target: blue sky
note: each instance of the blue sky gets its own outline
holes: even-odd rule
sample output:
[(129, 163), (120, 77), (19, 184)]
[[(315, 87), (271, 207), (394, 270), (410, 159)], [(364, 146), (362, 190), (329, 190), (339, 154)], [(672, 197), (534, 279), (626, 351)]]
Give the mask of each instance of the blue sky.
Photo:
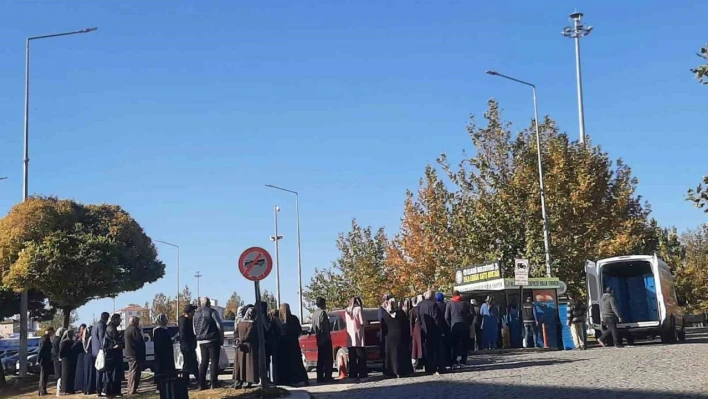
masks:
[[(98, 26), (95, 33), (32, 42), (30, 192), (122, 205), (139, 221), (151, 237), (182, 245), (181, 279), (196, 291), (195, 271), (203, 273), (201, 291), (224, 303), (234, 289), (250, 300), (253, 288), (237, 273), (237, 258), (244, 248), (260, 245), (272, 251), (273, 205), (280, 204), (282, 298), (297, 307), (296, 249), (294, 197), (262, 187), (269, 182), (301, 192), (302, 247), (305, 283), (315, 266), (327, 266), (336, 256), (336, 233), (348, 230), (352, 216), (364, 225), (386, 226), (390, 234), (398, 230), (405, 190), (416, 186), (425, 166), (444, 151), (457, 160), (463, 148), (472, 149), (464, 128), (469, 114), (482, 114), (489, 98), (498, 98), (508, 119), (523, 127), (532, 117), (531, 95), (525, 88), (484, 74), (489, 68), (533, 82), (538, 85), (540, 113), (551, 115), (573, 138), (578, 136), (573, 42), (559, 35), (575, 5), (596, 30), (582, 42), (587, 134), (615, 158), (623, 157), (640, 181), (639, 189), (662, 224), (691, 229), (707, 218), (683, 199), (687, 188), (694, 186), (706, 171), (705, 107), (708, 90), (693, 79), (688, 69), (700, 63), (695, 54), (707, 40), (703, 15), (708, 14), (708, 3), (698, 1), (590, 2), (545, 1), (466, 2), (392, 1), (280, 1), (268, 2), (224, 1), (113, 1), (5, 1), (0, 6), (0, 177), (0, 210), (4, 212), (21, 199), (24, 54), (25, 37)], [(168, 264), (165, 278), (138, 291), (118, 296), (117, 307), (151, 300), (156, 292), (176, 292), (175, 250), (159, 245), (161, 258)], [(83, 322), (112, 307), (110, 299), (93, 301), (78, 311)], [(275, 289), (273, 275), (264, 282), (264, 288)]]

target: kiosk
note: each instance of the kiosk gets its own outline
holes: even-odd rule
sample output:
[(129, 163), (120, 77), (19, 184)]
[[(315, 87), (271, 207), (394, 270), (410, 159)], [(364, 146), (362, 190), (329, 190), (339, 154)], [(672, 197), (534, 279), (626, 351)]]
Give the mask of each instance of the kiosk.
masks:
[[(565, 284), (557, 278), (528, 278), (528, 285), (522, 287), (515, 285), (514, 278), (505, 278), (500, 260), (481, 265), (475, 265), (461, 268), (456, 271), (454, 289), (458, 291), (467, 299), (474, 299), (480, 304), (489, 296), (493, 296), (501, 308), (501, 313), (509, 327), (511, 347), (521, 347), (521, 337), (523, 333), (518, 314), (521, 304), (530, 296), (534, 302), (539, 323), (537, 334), (538, 338), (536, 347), (562, 348), (562, 342), (559, 342), (561, 329), (558, 310), (558, 290), (565, 291)], [(545, 341), (543, 332), (545, 329)]]

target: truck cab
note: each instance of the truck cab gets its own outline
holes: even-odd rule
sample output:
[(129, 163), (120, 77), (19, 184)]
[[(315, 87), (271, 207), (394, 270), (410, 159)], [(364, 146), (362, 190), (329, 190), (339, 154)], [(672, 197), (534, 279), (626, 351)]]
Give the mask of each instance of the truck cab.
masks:
[(595, 336), (599, 336), (602, 331), (602, 317), (600, 313), (600, 302), (606, 288), (612, 287), (619, 314), (622, 320), (617, 326), (620, 335), (627, 338), (631, 342), (636, 338), (643, 338), (660, 336), (663, 343), (671, 343), (685, 340), (684, 315), (678, 304), (675, 291), (673, 278), (669, 266), (655, 255), (631, 255), (603, 259), (596, 261), (586, 261), (586, 273), (588, 289), (588, 321), (590, 329), (594, 331)]

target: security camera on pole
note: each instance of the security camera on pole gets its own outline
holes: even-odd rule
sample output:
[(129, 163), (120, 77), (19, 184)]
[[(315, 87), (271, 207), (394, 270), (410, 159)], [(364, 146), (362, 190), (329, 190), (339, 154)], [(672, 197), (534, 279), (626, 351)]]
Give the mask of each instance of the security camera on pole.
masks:
[(239, 258), (238, 265), (240, 273), (247, 279), (254, 282), (255, 294), (256, 302), (255, 306), (256, 314), (256, 322), (258, 338), (259, 364), (259, 374), (261, 377), (261, 384), (263, 388), (268, 387), (270, 382), (267, 377), (265, 353), (264, 330), (264, 322), (266, 315), (262, 314), (260, 286), (260, 281), (266, 278), (272, 270), (273, 263), (271, 255), (265, 249), (258, 247), (251, 247), (243, 252)]

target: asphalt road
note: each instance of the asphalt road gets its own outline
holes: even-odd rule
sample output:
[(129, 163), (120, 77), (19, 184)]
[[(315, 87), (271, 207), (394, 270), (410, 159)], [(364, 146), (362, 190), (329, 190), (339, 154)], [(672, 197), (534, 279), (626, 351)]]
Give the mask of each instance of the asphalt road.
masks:
[(422, 399), (448, 398), (565, 399), (595, 398), (600, 399), (649, 399), (708, 398), (708, 329), (698, 329), (689, 331), (687, 343), (668, 345), (656, 343), (639, 343), (635, 346), (622, 348), (599, 348), (582, 351), (517, 351), (512, 353), (475, 355), (470, 358), (468, 368), (437, 376), (430, 376), (419, 373), (412, 377), (399, 379), (387, 379), (375, 374), (370, 381), (356, 384), (342, 382), (304, 388), (317, 399), (356, 399), (389, 398)]

